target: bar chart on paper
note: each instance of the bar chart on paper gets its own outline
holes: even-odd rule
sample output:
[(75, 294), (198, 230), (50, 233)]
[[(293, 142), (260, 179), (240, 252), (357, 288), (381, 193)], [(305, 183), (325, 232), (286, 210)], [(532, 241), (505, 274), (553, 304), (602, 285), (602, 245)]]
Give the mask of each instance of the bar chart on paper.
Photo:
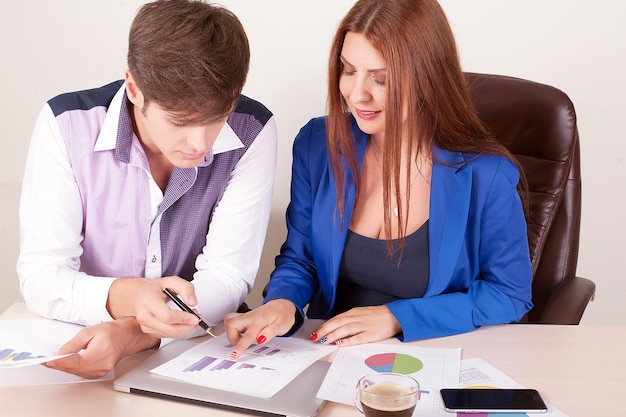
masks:
[(39, 353), (35, 353), (35, 350), (31, 349), (26, 349), (22, 346), (15, 346), (8, 347), (5, 345), (0, 345), (0, 368), (15, 368), (35, 365), (52, 360), (64, 357), (69, 355), (52, 355)]
[(183, 373), (188, 372), (197, 372), (205, 370), (211, 372), (229, 369), (238, 370), (247, 370), (258, 369), (262, 371), (274, 371), (277, 369), (269, 367), (257, 365), (249, 363), (242, 363), (226, 359), (220, 359), (209, 356), (205, 356), (188, 367), (182, 370)]
[(44, 353), (46, 346), (35, 339), (15, 333), (5, 332), (0, 332), (0, 368), (15, 368), (34, 365), (59, 357)]
[(45, 353), (47, 348), (52, 349), (50, 346), (26, 335), (17, 332), (3, 331), (0, 328), (0, 368), (16, 367), (20, 367), (43, 362), (51, 355)]
[(45, 357), (45, 355), (38, 355), (31, 352), (25, 351), (19, 351), (13, 348), (4, 348), (0, 347), (0, 363), (7, 363), (10, 361), (14, 363), (20, 361), (32, 359), (36, 359)]
[(331, 353), (336, 347), (329, 345), (322, 345), (295, 338), (276, 338), (263, 345), (254, 344), (241, 354), (237, 360), (228, 359), (234, 347), (223, 335), (217, 338), (208, 340), (192, 348), (170, 361), (152, 370), (152, 372), (165, 376), (182, 380), (189, 383), (261, 397), (269, 397), (275, 394), (315, 361)]

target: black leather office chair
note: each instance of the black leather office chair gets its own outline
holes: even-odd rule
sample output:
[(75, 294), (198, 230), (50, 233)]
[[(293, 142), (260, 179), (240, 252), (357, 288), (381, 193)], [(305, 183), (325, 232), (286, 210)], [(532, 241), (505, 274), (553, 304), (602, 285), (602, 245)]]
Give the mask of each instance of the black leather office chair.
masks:
[(465, 73), (475, 106), (481, 118), (520, 162), (528, 180), (530, 191), (530, 214), (528, 224), (528, 232), (533, 274), (533, 299), (534, 307), (524, 318), (523, 322), (553, 324), (578, 324), (586, 307), (595, 294), (595, 284), (591, 280), (575, 276), (578, 257), (581, 208), (581, 184), (579, 139), (575, 109), (567, 95), (554, 87), (527, 80), (497, 75)]

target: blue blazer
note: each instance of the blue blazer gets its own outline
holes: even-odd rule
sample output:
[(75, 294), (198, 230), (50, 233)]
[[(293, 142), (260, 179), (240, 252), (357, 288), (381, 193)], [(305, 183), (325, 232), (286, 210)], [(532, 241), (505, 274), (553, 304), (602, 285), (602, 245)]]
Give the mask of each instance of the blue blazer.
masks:
[[(398, 338), (405, 341), (449, 335), (470, 331), (481, 326), (516, 322), (532, 308), (531, 295), (532, 276), (525, 219), (517, 188), (519, 170), (505, 157), (489, 155), (469, 155), (435, 148), (433, 152), (429, 223), (429, 246), (430, 268), (428, 287), (423, 297), (397, 300), (386, 304), (403, 328)], [(345, 215), (343, 225), (336, 211), (337, 191), (329, 163), (325, 135), (325, 118), (315, 118), (303, 127), (294, 142), (290, 203), (286, 215), (288, 233), (270, 280), (264, 302), (278, 298), (289, 299), (302, 311), (308, 303), (307, 317), (329, 319), (333, 312), (340, 263), (356, 195), (355, 181), (348, 175), (345, 190)], [(362, 165), (368, 138), (352, 119), (359, 161)]]

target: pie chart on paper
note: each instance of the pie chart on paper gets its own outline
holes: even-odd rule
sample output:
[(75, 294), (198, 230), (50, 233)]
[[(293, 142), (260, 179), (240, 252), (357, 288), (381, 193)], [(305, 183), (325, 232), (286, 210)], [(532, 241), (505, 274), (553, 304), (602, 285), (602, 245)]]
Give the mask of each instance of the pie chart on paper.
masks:
[(410, 355), (398, 353), (382, 353), (369, 356), (365, 361), (365, 363), (368, 367), (377, 372), (391, 372), (408, 375), (420, 371), (423, 367), (423, 362), (417, 358)]

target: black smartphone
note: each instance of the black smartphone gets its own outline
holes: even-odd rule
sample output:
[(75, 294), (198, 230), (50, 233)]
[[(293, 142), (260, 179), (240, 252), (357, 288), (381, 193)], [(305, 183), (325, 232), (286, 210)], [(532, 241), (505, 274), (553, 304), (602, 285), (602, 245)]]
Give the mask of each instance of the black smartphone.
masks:
[(475, 413), (482, 412), (512, 412), (543, 413), (547, 411), (547, 407), (545, 403), (537, 390), (533, 389), (509, 389), (475, 388), (469, 388), (445, 389), (440, 390), (446, 411), (451, 412), (471, 412)]

